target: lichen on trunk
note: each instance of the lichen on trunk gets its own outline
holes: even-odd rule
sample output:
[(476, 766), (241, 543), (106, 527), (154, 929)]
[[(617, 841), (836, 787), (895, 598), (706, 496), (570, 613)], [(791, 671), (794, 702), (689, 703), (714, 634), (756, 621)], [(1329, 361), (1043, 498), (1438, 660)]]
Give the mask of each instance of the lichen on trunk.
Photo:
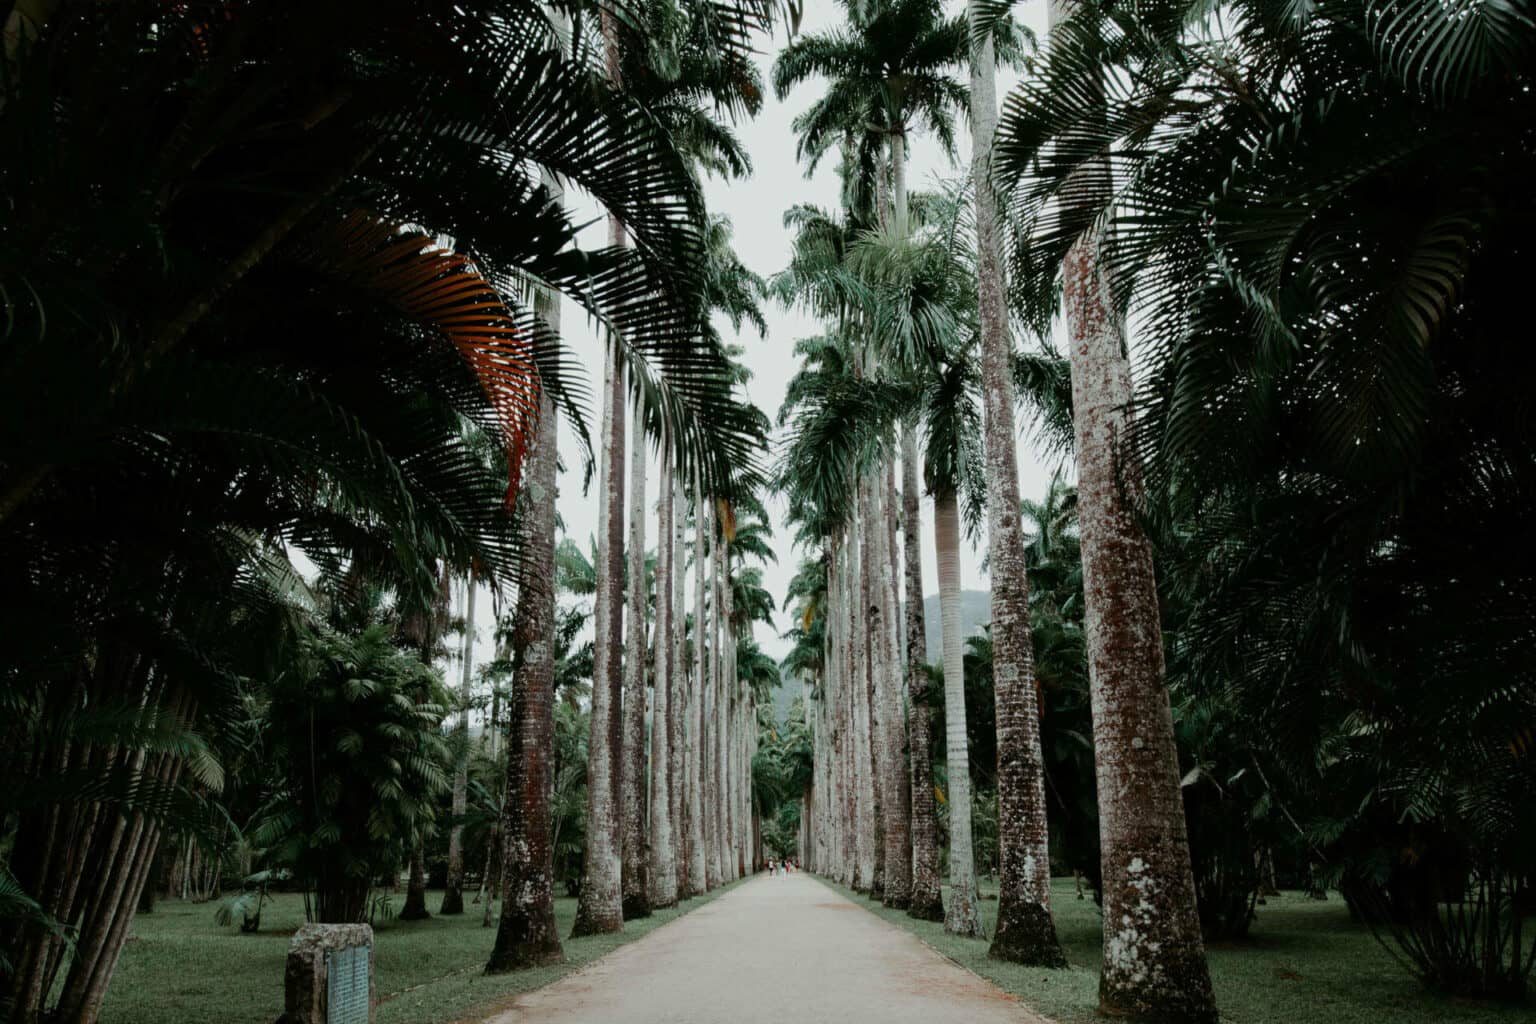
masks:
[[(485, 970), (491, 974), (556, 962), (564, 957), (554, 913), (552, 839), (554, 657), (557, 430), (554, 405), (547, 392), (542, 395), (539, 431), (528, 457), (528, 477), (519, 499), (526, 504), (519, 526), (524, 572), (514, 613), (511, 646), (513, 671), (505, 750), (507, 785), (501, 821), (503, 900), (494, 947)], [(559, 330), (558, 299), (540, 303), (539, 312), (553, 332)]]
[[(1071, 247), (1063, 264), (1063, 304), (1068, 334), (1078, 475), (1078, 510), (1084, 578), (1086, 647), (1088, 655), (1103, 876), (1104, 958), (1099, 986), (1102, 1011), (1140, 1021), (1215, 1022), (1217, 1015), (1197, 914), (1169, 698), (1165, 683), (1163, 644), (1150, 545), (1135, 514), (1141, 486), (1140, 466), (1120, 447), (1130, 428), (1131, 377), (1122, 323), (1113, 303), (1110, 285), (1095, 258), (1099, 239), (1087, 233)], [(1108, 177), (1109, 165), (1097, 160), (1078, 173)], [(1049, 10), (1053, 27), (1068, 14), (1067, 5), (1055, 1)], [(1107, 189), (1107, 181), (1087, 191)]]
[(639, 402), (634, 403), (628, 486), (628, 539), (624, 563), (627, 571), (623, 668), (623, 700), (621, 725), (620, 798), (622, 855), (621, 880), (623, 917), (627, 920), (649, 917), (651, 912), (645, 795), (645, 742), (647, 593), (645, 575), (645, 491), (646, 459), (644, 410)]
[(935, 921), (943, 920), (936, 807), (931, 759), (929, 689), (925, 661), (926, 638), (921, 553), (921, 519), (915, 426), (909, 421), (901, 428), (902, 529), (906, 603), (904, 609), (906, 649), (907, 721), (910, 773), (910, 819), (913, 872), (908, 914), (916, 919)]
[(1067, 965), (1050, 915), (1050, 873), (1046, 802), (1023, 535), (1020, 522), (1016, 436), (1013, 412), (1012, 349), (1008, 326), (997, 196), (991, 184), (992, 148), (996, 127), (995, 60), (991, 34), (976, 30), (985, 19), (984, 2), (971, 0), (971, 110), (984, 425), (999, 813), (1000, 890), (997, 922), (989, 954), (996, 958), (1035, 966), (1062, 967)]

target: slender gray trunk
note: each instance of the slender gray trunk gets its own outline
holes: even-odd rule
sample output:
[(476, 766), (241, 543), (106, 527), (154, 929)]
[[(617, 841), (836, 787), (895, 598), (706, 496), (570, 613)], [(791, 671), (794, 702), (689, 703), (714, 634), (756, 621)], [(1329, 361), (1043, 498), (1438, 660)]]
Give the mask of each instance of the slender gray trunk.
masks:
[(462, 843), (462, 820), (466, 811), (469, 755), (469, 704), (473, 697), (472, 684), (473, 650), (476, 591), (474, 574), (472, 568), (466, 579), (466, 595), (464, 605), (464, 629), (461, 651), (460, 713), (456, 729), (460, 748), (452, 788), (451, 803), (453, 822), (450, 829), (445, 889), (439, 913), (445, 915), (463, 914), (463, 899), (464, 855)]
[(998, 918), (990, 951), (992, 957), (1035, 966), (1062, 967), (1067, 965), (1050, 914), (1050, 869), (1046, 802), (1023, 535), (1020, 520), (1011, 359), (997, 196), (992, 185), (992, 151), (996, 125), (995, 64), (992, 36), (973, 32), (984, 13), (982, 0), (970, 0), (969, 13), (973, 28), (971, 59), (971, 113), (977, 242), (978, 301), (981, 338), (996, 734), (998, 762), (1000, 881)]
[[(625, 437), (623, 375), (615, 338), (608, 347), (604, 380), (598, 475), (599, 517), (594, 613), (594, 665), (588, 757), (587, 825), (581, 885), (572, 937), (619, 931), (622, 927), (621, 829), (617, 803), (622, 740), (621, 725), (622, 577), (624, 469), (623, 461)], [(626, 236), (621, 223), (612, 222), (613, 243), (622, 244)], [(604, 13), (605, 32), (611, 35), (611, 15)]]
[(701, 787), (704, 821), (704, 840), (706, 855), (706, 885), (711, 890), (723, 884), (718, 793), (717, 753), (719, 741), (718, 708), (722, 695), (719, 670), (720, 650), (719, 599), (720, 547), (707, 498), (700, 502), (705, 506), (709, 533), (709, 597), (707, 626), (704, 632), (708, 639), (708, 658), (705, 675), (701, 761)]
[(674, 850), (670, 766), (672, 762), (671, 723), (675, 713), (671, 704), (672, 654), (672, 536), (671, 525), (672, 481), (670, 452), (663, 450), (658, 508), (658, 557), (655, 576), (656, 582), (655, 669), (651, 740), (649, 818), (650, 902), (655, 907), (673, 906), (677, 901), (678, 887)]
[(688, 878), (685, 802), (687, 759), (687, 735), (690, 711), (689, 690), (690, 670), (685, 658), (684, 636), (687, 580), (683, 518), (677, 508), (680, 486), (674, 466), (666, 527), (671, 530), (672, 536), (669, 558), (672, 570), (668, 583), (668, 599), (672, 605), (671, 627), (668, 639), (671, 652), (669, 659), (669, 740), (670, 756), (667, 763), (673, 843), (673, 861), (677, 887), (675, 900), (686, 899), (691, 893)]
[(943, 640), (943, 664), (946, 720), (945, 724), (948, 788), (951, 892), (945, 918), (946, 932), (971, 937), (981, 936), (971, 817), (971, 796), (964, 691), (959, 557), (960, 541), (959, 516), (956, 495), (952, 489), (935, 495), (934, 528)]
[(869, 587), (865, 564), (868, 554), (862, 535), (862, 518), (864, 483), (862, 476), (858, 482), (855, 519), (849, 530), (850, 576), (850, 632), (852, 673), (849, 681), (850, 733), (850, 796), (854, 809), (854, 875), (852, 888), (866, 893), (873, 885), (874, 835), (873, 787), (870, 775), (869, 655), (870, 651), (868, 628)]
[(705, 762), (706, 668), (705, 538), (707, 527), (706, 505), (696, 476), (695, 483), (693, 669), (689, 707), (689, 726), (687, 767), (688, 873), (689, 895), (703, 895), (712, 885), (713, 876), (707, 868), (706, 827), (703, 766)]
[(840, 695), (841, 752), (838, 760), (841, 767), (842, 805), (839, 810), (845, 822), (843, 834), (844, 883), (857, 889), (859, 885), (859, 858), (862, 827), (859, 811), (859, 776), (857, 771), (860, 753), (857, 692), (864, 671), (855, 629), (859, 593), (857, 535), (851, 524), (844, 534), (845, 548), (843, 578), (844, 593), (842, 619), (843, 666), (844, 674)]
[(869, 655), (867, 689), (868, 729), (870, 754), (868, 767), (872, 814), (872, 869), (870, 897), (883, 900), (885, 880), (885, 798), (889, 775), (885, 730), (885, 701), (888, 682), (887, 646), (885, 640), (888, 625), (884, 583), (886, 546), (882, 510), (882, 483), (878, 469), (865, 474), (863, 512), (866, 630)]
[(408, 870), (407, 894), (398, 917), (402, 920), (423, 920), (431, 916), (426, 906), (426, 879), (424, 845), (424, 838), (418, 834), (413, 838)]
[(912, 838), (910, 814), (908, 743), (905, 729), (903, 696), (905, 676), (901, 639), (901, 601), (896, 567), (899, 562), (896, 533), (898, 499), (894, 483), (894, 461), (886, 462), (882, 509), (882, 584), (885, 608), (883, 639), (886, 646), (884, 688), (881, 720), (886, 757), (884, 771), (886, 794), (882, 804), (882, 819), (885, 841), (885, 906), (905, 910), (910, 904), (912, 885)]
[(625, 920), (647, 917), (651, 913), (645, 801), (645, 711), (646, 705), (647, 595), (645, 577), (645, 493), (646, 459), (643, 409), (637, 401), (633, 411), (629, 488), (629, 534), (627, 548), (626, 626), (623, 674), (622, 752), (620, 791), (622, 826), (622, 906)]
[(910, 811), (912, 842), (912, 885), (908, 913), (914, 918), (933, 921), (943, 920), (936, 805), (932, 769), (931, 735), (928, 677), (925, 670), (926, 638), (921, 553), (921, 510), (918, 483), (917, 448), (914, 423), (903, 423), (901, 440), (903, 521), (902, 525), (906, 602), (905, 606), (907, 723), (911, 780)]
[(715, 845), (720, 859), (720, 880), (722, 884), (736, 879), (731, 839), (733, 822), (729, 795), (730, 769), (731, 712), (735, 689), (731, 665), (734, 648), (730, 618), (730, 556), (729, 543), (721, 529), (717, 541), (721, 553), (716, 563), (716, 635), (719, 654), (715, 660), (717, 693), (714, 750), (715, 757), (713, 786), (711, 790), (717, 822)]

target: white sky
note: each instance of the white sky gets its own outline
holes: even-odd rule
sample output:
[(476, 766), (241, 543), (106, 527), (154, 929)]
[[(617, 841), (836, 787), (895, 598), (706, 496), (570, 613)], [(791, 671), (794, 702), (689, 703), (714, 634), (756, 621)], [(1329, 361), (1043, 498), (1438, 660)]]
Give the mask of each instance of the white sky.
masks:
[[(766, 278), (787, 264), (791, 237), (782, 224), (782, 212), (793, 203), (810, 202), (834, 211), (838, 204), (835, 160), (825, 159), (816, 175), (808, 180), (795, 158), (796, 144), (790, 121), (824, 92), (820, 82), (802, 84), (781, 103), (768, 90), (761, 115), (737, 128), (755, 164), (752, 178), (731, 183), (710, 180), (705, 187), (708, 209), (732, 219), (736, 250), (745, 264)], [(729, 323), (719, 324), (725, 337), (744, 346), (744, 361), (754, 374), (747, 393), (775, 421), (788, 382), (797, 367), (791, 350), (797, 338), (821, 333), (817, 322), (802, 313), (770, 303), (763, 307), (769, 330), (762, 340), (750, 326), (733, 339)], [(576, 443), (562, 420), (560, 446), (571, 464), (559, 481), (559, 510), (570, 536), (585, 549), (598, 524), (595, 494), (582, 494)], [(772, 517), (779, 563), (763, 567), (765, 583), (779, 604), (802, 553), (792, 550), (784, 503), (774, 496), (767, 503)], [(949, 164), (932, 139), (919, 135), (912, 140), (909, 181), (915, 189), (927, 188), (938, 177), (951, 178), (965, 170)], [(601, 345), (582, 312), (567, 301), (563, 310), (563, 324), (572, 348), (585, 361), (593, 387), (601, 378)], [(1058, 461), (1035, 446), (1026, 433), (1019, 442), (1021, 495), (1040, 497)], [(800, 31), (814, 33), (838, 23), (842, 7), (827, 0), (808, 0)], [(936, 591), (936, 571), (932, 537), (932, 502), (925, 499), (923, 513), (923, 579), (928, 594)], [(606, 242), (606, 227), (594, 206), (573, 194), (571, 211), (580, 220), (596, 220), (582, 237), (582, 245), (600, 246)], [(492, 656), (490, 600), (484, 594), (477, 602), (477, 663)], [(789, 614), (780, 608), (772, 633), (759, 627), (757, 640), (771, 656), (782, 657), (789, 646), (777, 636), (789, 627)], [(1015, 16), (1044, 40), (1046, 25), (1045, 0), (1032, 0), (1015, 6)], [(966, 549), (962, 557), (962, 578), (965, 589), (986, 589), (989, 581), (980, 570), (980, 552)], [(758, 62), (766, 85), (773, 56), (785, 40), (781, 29), (772, 41), (762, 40)], [(957, 129), (959, 159), (969, 162), (970, 138), (964, 121)], [(657, 467), (653, 457), (647, 479), (647, 502), (654, 505)], [(1000, 102), (1018, 76), (1004, 71), (999, 80)], [(654, 516), (648, 521), (647, 548), (656, 544)], [(946, 9), (958, 13), (964, 4), (949, 0)], [(597, 428), (598, 410), (590, 411), (591, 430)]]

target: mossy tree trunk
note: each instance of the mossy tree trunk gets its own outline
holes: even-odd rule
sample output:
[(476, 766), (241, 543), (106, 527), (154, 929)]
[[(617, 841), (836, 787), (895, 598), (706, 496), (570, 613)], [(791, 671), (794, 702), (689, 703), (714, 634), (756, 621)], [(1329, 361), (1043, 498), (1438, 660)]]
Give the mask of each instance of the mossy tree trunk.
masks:
[(987, 3), (971, 0), (971, 107), (979, 311), (982, 357), (983, 398), (999, 811), (1000, 890), (997, 923), (989, 953), (996, 958), (1033, 966), (1060, 967), (1067, 965), (1050, 914), (1050, 868), (1046, 801), (1023, 534), (1020, 519), (1011, 345), (1004, 294), (1006, 287), (997, 197), (991, 185), (992, 149), (996, 127), (995, 62), (991, 33), (979, 30)]

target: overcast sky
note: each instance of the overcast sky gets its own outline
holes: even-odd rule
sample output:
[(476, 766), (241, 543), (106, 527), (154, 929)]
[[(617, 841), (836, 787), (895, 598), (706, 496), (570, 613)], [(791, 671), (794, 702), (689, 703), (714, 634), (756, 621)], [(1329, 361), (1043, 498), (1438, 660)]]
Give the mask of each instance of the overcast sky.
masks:
[[(766, 278), (787, 264), (791, 237), (782, 224), (782, 212), (793, 203), (810, 202), (835, 211), (838, 195), (834, 160), (826, 159), (813, 177), (807, 179), (795, 156), (796, 144), (790, 122), (824, 92), (822, 82), (807, 82), (780, 103), (769, 90), (759, 117), (737, 127), (755, 166), (751, 179), (727, 183), (710, 179), (705, 188), (708, 207), (733, 221), (736, 250), (745, 264)], [(769, 329), (765, 338), (749, 327), (733, 337), (744, 349), (744, 361), (754, 376), (747, 389), (750, 399), (775, 420), (795, 363), (792, 351), (796, 339), (822, 332), (816, 322), (800, 312), (769, 303), (764, 310)], [(560, 479), (559, 509), (569, 535), (585, 547), (598, 526), (595, 494), (582, 493), (579, 467), (574, 460)], [(802, 553), (792, 550), (784, 503), (775, 496), (769, 498), (779, 564), (764, 566), (764, 580), (778, 604)], [(950, 165), (933, 139), (919, 134), (912, 139), (909, 181), (916, 190), (963, 173), (965, 167)], [(593, 384), (601, 379), (601, 345), (580, 310), (566, 302), (562, 321), (573, 348), (585, 361)], [(1020, 437), (1020, 477), (1023, 496), (1040, 497), (1058, 460), (1034, 445), (1027, 434)], [(818, 32), (840, 21), (841, 7), (829, 0), (807, 0), (801, 32)], [(923, 575), (926, 593), (937, 591), (932, 533), (932, 502), (925, 499), (923, 514)], [(789, 627), (789, 614), (781, 608), (772, 631), (759, 627), (757, 639), (768, 653), (781, 658), (789, 646), (777, 636)], [(476, 617), (478, 629), (477, 662), (491, 656), (491, 613), (488, 600), (479, 600)], [(962, 559), (963, 586), (968, 589), (987, 589), (978, 551), (965, 550)], [(1043, 0), (1016, 5), (1015, 16), (1044, 38), (1046, 10)], [(766, 84), (773, 55), (784, 42), (782, 29), (771, 42), (764, 40), (758, 61)], [(571, 196), (572, 210), (582, 220), (599, 218), (597, 209), (578, 195)], [(600, 246), (606, 241), (606, 226), (595, 222), (582, 238), (583, 245)], [(960, 160), (969, 162), (970, 138), (963, 120), (957, 131)], [(647, 483), (647, 503), (655, 504), (657, 468), (653, 457)], [(569, 458), (578, 449), (562, 421), (560, 448)], [(1016, 77), (1004, 72), (999, 81), (1000, 100)], [(647, 548), (655, 546), (655, 519), (648, 520)], [(959, 13), (964, 5), (952, 0), (946, 9)], [(725, 338), (733, 339), (729, 323), (720, 323)], [(597, 411), (590, 418), (595, 431)]]

